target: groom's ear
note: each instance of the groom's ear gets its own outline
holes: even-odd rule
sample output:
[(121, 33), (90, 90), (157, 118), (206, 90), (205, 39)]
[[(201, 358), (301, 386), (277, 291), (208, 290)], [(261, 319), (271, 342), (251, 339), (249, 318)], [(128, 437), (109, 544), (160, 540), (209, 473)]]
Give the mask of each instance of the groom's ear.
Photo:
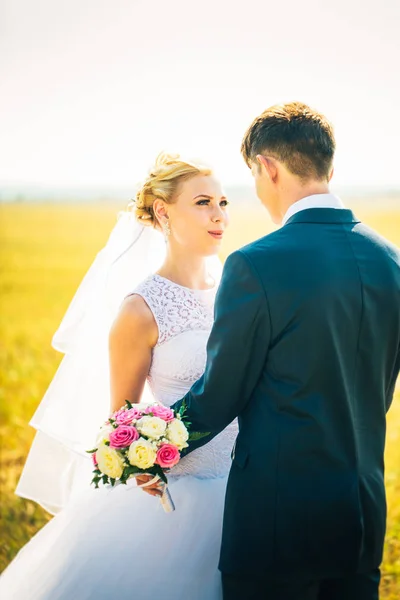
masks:
[(332, 166), (332, 168), (329, 175), (328, 182), (330, 182), (333, 176), (334, 172), (334, 168)]
[(256, 156), (256, 159), (262, 172), (274, 183), (277, 181), (278, 170), (275, 163), (270, 159), (263, 155), (260, 154)]

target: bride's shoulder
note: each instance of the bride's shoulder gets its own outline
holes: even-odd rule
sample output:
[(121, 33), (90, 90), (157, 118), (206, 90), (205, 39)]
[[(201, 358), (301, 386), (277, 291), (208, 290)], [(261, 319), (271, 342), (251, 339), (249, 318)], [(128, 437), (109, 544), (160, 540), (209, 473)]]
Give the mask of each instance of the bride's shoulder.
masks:
[(135, 292), (133, 292), (125, 297), (121, 305), (119, 310), (119, 314), (123, 314), (126, 318), (131, 319), (145, 319), (152, 316), (151, 310), (148, 305), (143, 296)]
[(152, 346), (157, 341), (158, 335), (158, 329), (154, 318), (153, 313), (143, 297), (134, 292), (126, 297), (122, 302), (111, 329), (110, 338), (126, 338), (131, 339), (138, 336), (146, 338)]
[(171, 303), (178, 303), (185, 289), (173, 282), (161, 276), (157, 273), (153, 273), (141, 282), (131, 293), (141, 296), (146, 302), (149, 305), (155, 316), (167, 306)]

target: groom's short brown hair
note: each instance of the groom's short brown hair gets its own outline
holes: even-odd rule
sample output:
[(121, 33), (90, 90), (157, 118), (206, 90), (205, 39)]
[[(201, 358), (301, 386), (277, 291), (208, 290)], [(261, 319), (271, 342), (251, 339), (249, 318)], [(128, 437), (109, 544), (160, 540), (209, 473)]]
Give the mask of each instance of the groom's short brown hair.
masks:
[(315, 179), (320, 180), (329, 179), (335, 150), (335, 141), (333, 127), (325, 117), (305, 104), (298, 102), (272, 106), (255, 119), (246, 132), (242, 142), (241, 151), (248, 166), (255, 161), (258, 154), (269, 155), (284, 163), (288, 170), (303, 180)]

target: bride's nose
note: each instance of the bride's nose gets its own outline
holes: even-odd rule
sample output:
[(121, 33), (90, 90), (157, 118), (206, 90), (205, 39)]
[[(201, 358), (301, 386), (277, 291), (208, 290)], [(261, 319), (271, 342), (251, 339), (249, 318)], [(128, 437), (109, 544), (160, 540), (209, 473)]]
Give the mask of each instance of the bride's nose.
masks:
[(217, 223), (221, 222), (223, 219), (223, 215), (222, 210), (218, 207), (214, 212), (212, 216), (211, 217), (212, 222)]

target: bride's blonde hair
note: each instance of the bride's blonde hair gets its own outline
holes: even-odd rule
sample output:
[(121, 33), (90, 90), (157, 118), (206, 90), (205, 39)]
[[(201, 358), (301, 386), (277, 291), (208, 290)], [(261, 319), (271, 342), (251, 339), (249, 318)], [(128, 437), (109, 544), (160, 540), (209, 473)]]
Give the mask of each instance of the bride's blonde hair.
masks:
[(138, 221), (145, 225), (156, 227), (158, 222), (153, 209), (153, 203), (158, 198), (163, 200), (169, 204), (173, 203), (180, 183), (198, 175), (211, 175), (212, 171), (210, 168), (194, 162), (189, 162), (180, 158), (179, 154), (170, 154), (162, 152), (157, 157), (154, 165), (150, 171), (148, 176), (137, 193), (135, 199), (129, 204), (128, 208), (133, 211)]

